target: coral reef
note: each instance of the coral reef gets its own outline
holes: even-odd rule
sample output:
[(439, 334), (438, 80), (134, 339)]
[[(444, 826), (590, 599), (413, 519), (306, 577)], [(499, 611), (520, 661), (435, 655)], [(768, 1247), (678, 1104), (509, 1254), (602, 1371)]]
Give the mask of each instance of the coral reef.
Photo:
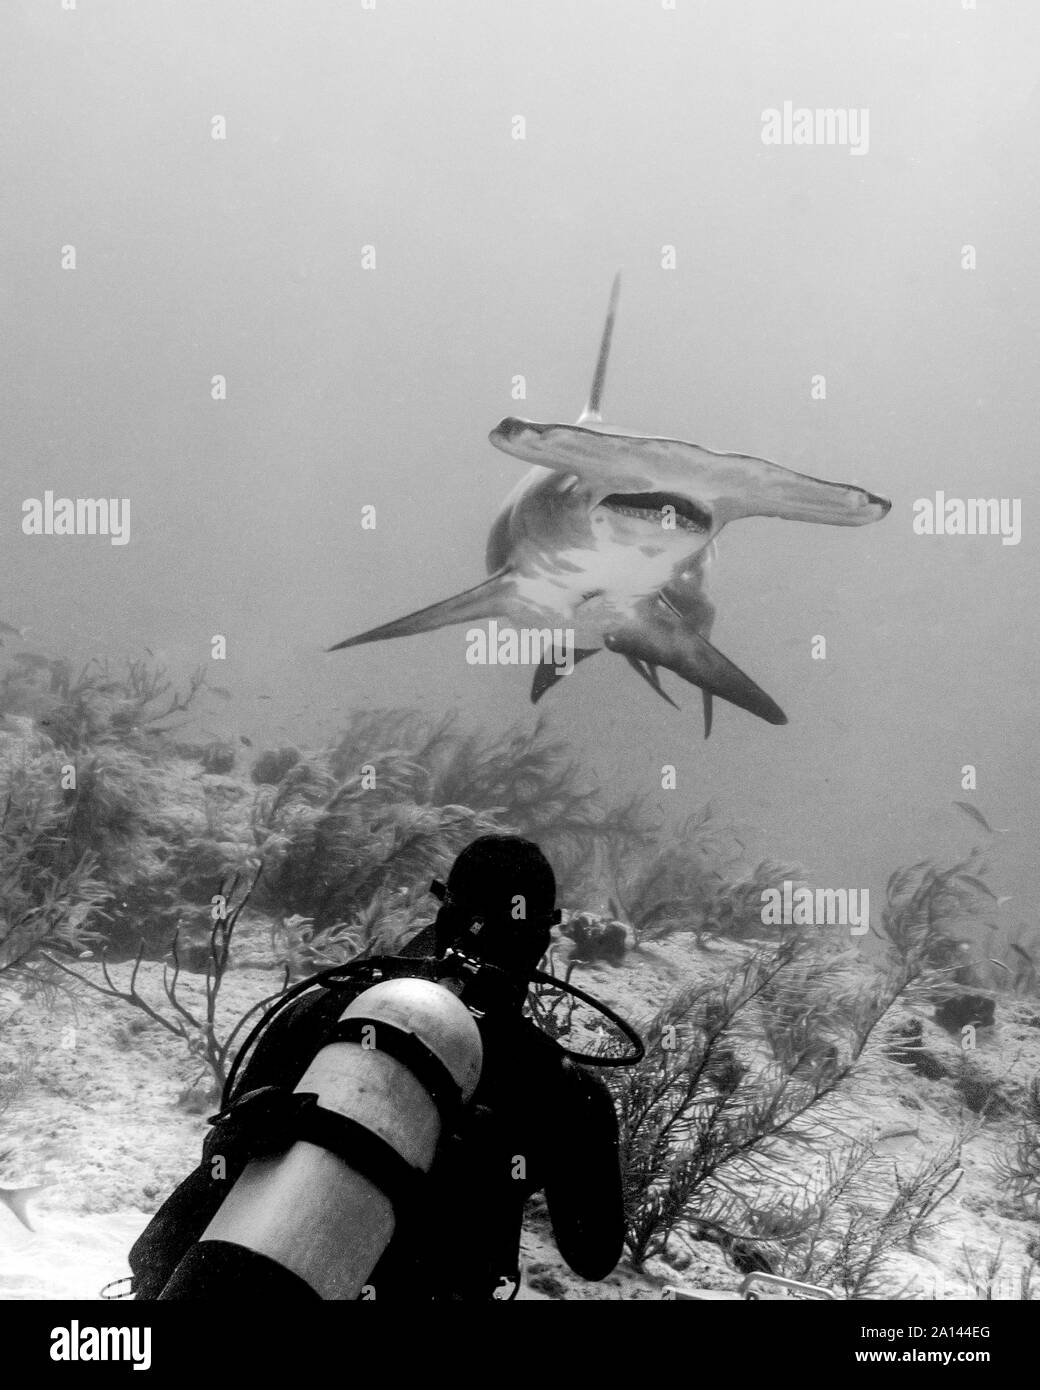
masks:
[[(369, 953), (392, 953), (429, 920), (428, 885), (477, 834), (508, 831), (535, 839), (555, 865), (564, 917), (554, 945), (567, 967), (614, 981), (673, 949), (702, 964), (740, 953), (726, 975), (684, 987), (646, 1022), (647, 1059), (611, 1078), (622, 1126), (630, 1260), (637, 1266), (673, 1251), (678, 1239), (718, 1244), (738, 1270), (765, 1269), (834, 1284), (861, 1298), (882, 1288), (893, 1249), (911, 1248), (957, 1180), (956, 1143), (891, 1176), (876, 1145), (842, 1138), (848, 1105), (864, 1066), (890, 1070), (894, 1086), (946, 1088), (960, 1113), (981, 1128), (1022, 1115), (1022, 1135), (1003, 1158), (1012, 1197), (1031, 1212), (1037, 1208), (1038, 1093), (1006, 1082), (999, 1059), (973, 1053), (975, 1031), (990, 1039), (1009, 1018), (1036, 1027), (1036, 929), (1022, 924), (997, 947), (986, 859), (979, 850), (951, 865), (922, 861), (892, 874), (872, 961), (856, 946), (762, 922), (763, 893), (807, 878), (800, 865), (773, 859), (747, 863), (740, 840), (711, 806), (666, 826), (641, 797), (612, 800), (544, 721), (493, 733), (408, 710), (358, 710), (325, 748), (277, 747), (260, 752), (247, 770), (237, 743), (191, 729), (207, 681), (196, 671), (180, 689), (155, 662), (91, 662), (77, 671), (64, 659), (21, 653), (0, 676), (0, 976), (25, 993), (71, 974), (187, 1045), (195, 1069), (185, 1103), (205, 1109), (226, 1070), (242, 1024), (216, 1013), (221, 985), (241, 965), (277, 969), (285, 982)], [(542, 985), (529, 993), (528, 1012), (553, 1038), (601, 1037), (566, 994)], [(231, 929), (213, 916), (214, 897), (225, 883), (256, 882), (250, 913), (231, 950)], [(163, 962), (166, 1005), (150, 1003), (138, 987), (151, 959)], [(811, 1176), (787, 1183), (797, 1153), (819, 1155)], [(23, 1086), (20, 1072), (1, 1073), (0, 1108)], [(109, 971), (132, 960), (128, 980)]]
[[(676, 1234), (721, 1245), (739, 1271), (765, 1270), (839, 1287), (850, 1297), (869, 1297), (885, 1285), (891, 1255), (924, 1234), (931, 1216), (959, 1182), (957, 1141), (896, 1178), (894, 1188), (878, 1183), (886, 1163), (874, 1144), (847, 1139), (851, 1085), (880, 1024), (907, 989), (906, 975), (864, 977), (846, 953), (822, 947), (817, 937), (798, 935), (752, 953), (721, 979), (678, 991), (646, 1024), (647, 1056), (639, 1066), (614, 1076), (613, 1087), (621, 1124), (628, 1249), (636, 1266), (666, 1252)], [(794, 1164), (794, 1152), (817, 1152), (819, 1161), (811, 1176), (787, 1185), (781, 1175)]]
[(265, 750), (258, 755), (250, 770), (251, 781), (259, 785), (278, 785), (300, 760), (300, 750), (293, 746), (288, 746)]

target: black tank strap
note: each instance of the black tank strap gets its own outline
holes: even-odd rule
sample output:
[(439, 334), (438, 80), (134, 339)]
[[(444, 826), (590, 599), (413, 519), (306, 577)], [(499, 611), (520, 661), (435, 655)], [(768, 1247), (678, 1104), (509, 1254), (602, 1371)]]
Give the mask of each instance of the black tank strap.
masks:
[(406, 1209), (412, 1209), (421, 1198), (426, 1174), (409, 1163), (384, 1139), (357, 1122), (320, 1106), (316, 1093), (296, 1093), (295, 1098), (300, 1105), (293, 1124), (295, 1138), (318, 1146), (333, 1154), (379, 1189), (393, 1206), (396, 1218), (400, 1219)]
[(298, 1141), (309, 1142), (335, 1155), (379, 1189), (389, 1199), (398, 1217), (420, 1198), (426, 1174), (406, 1161), (389, 1143), (357, 1122), (321, 1106), (317, 1093), (288, 1091), (275, 1087), (266, 1087), (249, 1094), (213, 1120), (215, 1128), (206, 1145), (212, 1155), (226, 1146), (233, 1148), (241, 1168), (251, 1159), (271, 1157), (284, 1152)]
[(394, 1058), (410, 1071), (435, 1102), (441, 1115), (443, 1126), (448, 1127), (454, 1124), (464, 1104), (460, 1088), (442, 1061), (414, 1034), (387, 1022), (367, 1019), (359, 1016), (347, 1019), (337, 1024), (326, 1037), (326, 1042), (346, 1042), (366, 1044), (370, 1035), (364, 1030), (375, 1029), (375, 1050)]

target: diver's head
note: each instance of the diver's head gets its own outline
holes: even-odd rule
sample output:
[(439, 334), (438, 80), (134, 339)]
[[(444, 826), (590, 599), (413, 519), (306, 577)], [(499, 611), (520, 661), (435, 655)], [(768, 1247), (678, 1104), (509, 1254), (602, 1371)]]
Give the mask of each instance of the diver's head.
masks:
[(436, 921), (437, 955), (452, 947), (526, 981), (549, 946), (552, 928), (561, 916), (555, 908), (556, 885), (553, 870), (537, 845), (519, 837), (507, 835), (485, 835), (474, 841), (459, 854), (444, 885), (435, 880), (432, 890), (443, 902)]

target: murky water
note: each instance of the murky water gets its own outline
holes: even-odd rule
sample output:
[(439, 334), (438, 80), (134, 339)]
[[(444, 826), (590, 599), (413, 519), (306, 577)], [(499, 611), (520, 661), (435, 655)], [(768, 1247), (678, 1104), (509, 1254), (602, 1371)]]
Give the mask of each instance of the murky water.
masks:
[[(603, 650), (546, 693), (537, 709), (617, 797), (643, 792), (674, 823), (711, 800), (756, 857), (800, 861), (818, 883), (870, 891), (877, 913), (889, 874), (904, 863), (987, 848), (1001, 934), (1036, 923), (1036, 327), (1040, 306), (1035, 250), (1038, 14), (1023, 6), (805, 0), (798, 6), (597, 3), (308, 4), (44, 6), (21, 0), (0, 15), (0, 51), (7, 108), (0, 201), (5, 243), (0, 361), (2, 673), (25, 652), (76, 662), (146, 656), (182, 679), (199, 663), (228, 695), (190, 713), (185, 738), (322, 745), (352, 709), (389, 705), (454, 711), (493, 730), (533, 722), (530, 668), (468, 662), (465, 624), (330, 654), (332, 644), (482, 582), (488, 532), (527, 465), (492, 447), (487, 434), (505, 416), (573, 423), (587, 398), (612, 276), (624, 278), (603, 403), (604, 424), (752, 455), (892, 499), (885, 519), (850, 528), (754, 516), (724, 526), (712, 572), (715, 646), (785, 710), (781, 728), (718, 698), (711, 739), (703, 739), (700, 690), (663, 668), (670, 709), (615, 651)], [(922, 534), (914, 518), (952, 499), (1018, 504), (1019, 534)], [(108, 534), (54, 534), (62, 498), (119, 500)], [(973, 804), (1002, 835), (984, 833), (956, 802)], [(640, 532), (626, 556), (641, 575)], [(628, 491), (655, 491), (633, 472)]]

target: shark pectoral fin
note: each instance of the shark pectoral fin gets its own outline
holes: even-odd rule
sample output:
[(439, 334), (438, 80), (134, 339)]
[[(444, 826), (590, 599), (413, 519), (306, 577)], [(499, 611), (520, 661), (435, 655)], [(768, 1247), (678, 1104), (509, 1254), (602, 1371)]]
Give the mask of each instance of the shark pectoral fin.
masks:
[(422, 633), (458, 623), (509, 616), (514, 590), (512, 574), (507, 568), (497, 572), (484, 582), (445, 600), (340, 642), (326, 650), (335, 651), (372, 642)]
[[(699, 633), (675, 620), (654, 615), (630, 622), (607, 633), (604, 640), (607, 648), (627, 657), (671, 670), (710, 696), (717, 696), (773, 724), (786, 724), (786, 717), (772, 699)], [(710, 709), (705, 705), (706, 724), (710, 727)]]
[[(565, 677), (566, 672), (562, 672), (558, 666), (551, 662), (542, 662), (535, 670), (530, 697), (532, 703), (537, 703), (548, 690)], [(572, 655), (573, 665), (593, 655), (601, 649), (597, 647), (589, 649), (575, 648)]]
[(679, 707), (664, 690), (660, 683), (656, 668), (651, 666), (631, 655), (626, 655), (626, 659), (631, 667), (644, 679), (659, 696), (678, 711)]

